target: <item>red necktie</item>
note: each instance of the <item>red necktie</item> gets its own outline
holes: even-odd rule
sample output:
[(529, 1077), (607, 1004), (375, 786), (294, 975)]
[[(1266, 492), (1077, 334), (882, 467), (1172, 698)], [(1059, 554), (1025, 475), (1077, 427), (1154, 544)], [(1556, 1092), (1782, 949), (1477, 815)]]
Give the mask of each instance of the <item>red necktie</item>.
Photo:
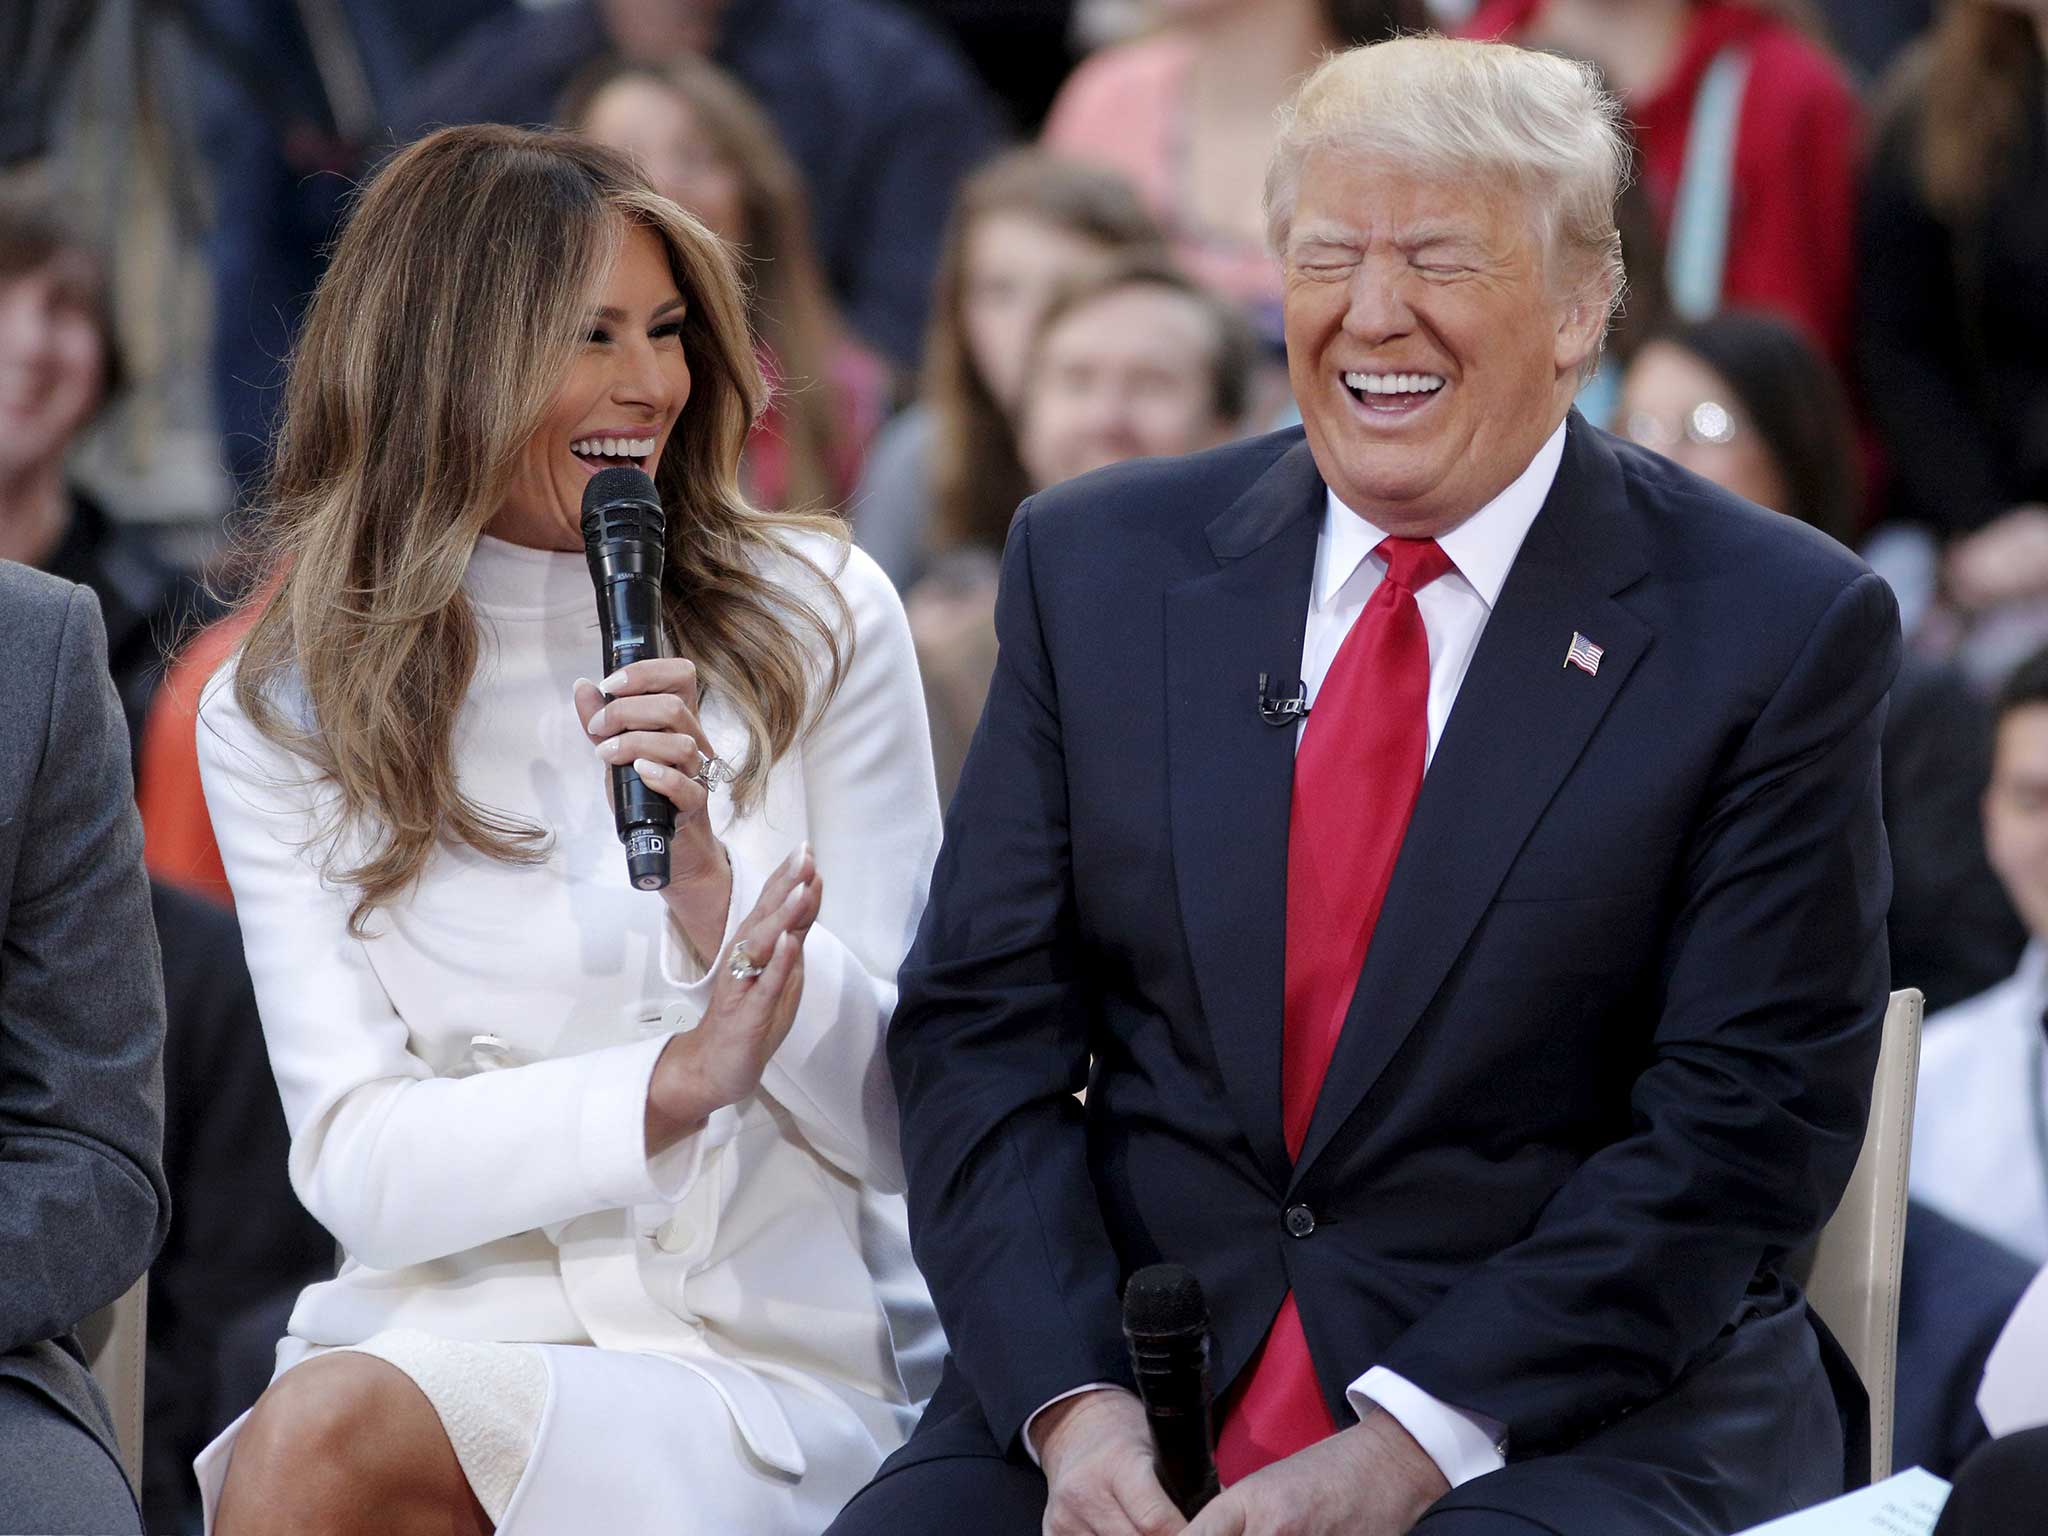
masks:
[[(1427, 744), (1428, 642), (1414, 593), (1452, 568), (1437, 543), (1389, 537), (1376, 547), (1389, 569), (1344, 640), (1315, 699), (1295, 760), (1288, 859), (1282, 1077), (1284, 1133), (1290, 1157), (1299, 1157), (1321, 1085), (1345, 1020), (1423, 777)], [(1318, 1384), (1291, 1290), (1221, 1425), (1216, 1459), (1222, 1479), (1229, 1484), (1336, 1431)]]

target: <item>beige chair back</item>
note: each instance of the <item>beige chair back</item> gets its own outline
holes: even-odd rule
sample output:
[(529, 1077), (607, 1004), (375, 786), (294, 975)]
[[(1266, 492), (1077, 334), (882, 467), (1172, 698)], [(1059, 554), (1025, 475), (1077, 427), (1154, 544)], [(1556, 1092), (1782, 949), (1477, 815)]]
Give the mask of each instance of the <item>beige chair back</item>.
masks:
[(134, 1489), (141, 1488), (144, 1409), (143, 1394), (148, 1278), (145, 1272), (124, 1295), (84, 1320), (76, 1330), (92, 1372), (110, 1406), (124, 1469)]
[(1872, 1481), (1890, 1475), (1900, 1279), (1907, 1211), (1908, 1168), (1924, 997), (1916, 988), (1892, 993), (1884, 1022), (1870, 1116), (1862, 1150), (1838, 1209), (1793, 1267), (1815, 1310), (1855, 1365), (1870, 1399)]

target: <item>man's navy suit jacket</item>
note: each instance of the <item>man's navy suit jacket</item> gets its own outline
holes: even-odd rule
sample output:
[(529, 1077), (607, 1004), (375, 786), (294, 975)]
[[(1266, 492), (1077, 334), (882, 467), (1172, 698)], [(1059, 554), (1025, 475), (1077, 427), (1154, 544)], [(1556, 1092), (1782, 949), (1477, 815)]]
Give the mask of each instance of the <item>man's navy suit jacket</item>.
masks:
[[(1260, 718), (1257, 678), (1296, 679), (1326, 491), (1299, 428), (1186, 459), (1127, 464), (1044, 492), (1021, 509), (1009, 539), (997, 616), (1001, 659), (966, 765), (889, 1039), (909, 1171), (913, 1242), (954, 1350), (948, 1393), (970, 1395), (1004, 1452), (1034, 1409), (1083, 1382), (1129, 1381), (1118, 1296), (1133, 1269), (1166, 1258), (1192, 1266), (1211, 1303), (1219, 1392), (1241, 1373), (1292, 1288), (1326, 1399), (1342, 1425), (1347, 1382), (1380, 1363), (1444, 1401), (1505, 1423), (1513, 1460), (1567, 1447), (1668, 1393), (1736, 1333), (1783, 1314), (1765, 1374), (1794, 1390), (1822, 1369), (1800, 1300), (1775, 1267), (1831, 1213), (1860, 1149), (1888, 984), (1884, 918), (1891, 886), (1878, 797), (1878, 732), (1901, 645), (1890, 591), (1836, 543), (1590, 428), (1574, 414), (1560, 471), (1492, 611), (1429, 768), (1301, 1156), (1286, 1156), (1281, 1109), (1283, 933), (1294, 733)], [(1565, 664), (1575, 633), (1602, 648), (1596, 672)]]

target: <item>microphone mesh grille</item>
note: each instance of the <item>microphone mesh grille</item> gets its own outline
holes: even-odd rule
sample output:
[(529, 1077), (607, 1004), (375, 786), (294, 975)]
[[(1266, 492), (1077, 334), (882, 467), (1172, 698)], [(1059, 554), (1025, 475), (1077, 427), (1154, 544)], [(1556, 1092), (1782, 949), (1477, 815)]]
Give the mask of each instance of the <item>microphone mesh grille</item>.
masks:
[(582, 499), (582, 529), (587, 548), (595, 549), (615, 540), (649, 540), (660, 544), (665, 533), (665, 514), (652, 478), (636, 466), (620, 465), (601, 470), (586, 484)]
[(1208, 1312), (1200, 1285), (1194, 1274), (1182, 1264), (1164, 1263), (1142, 1268), (1130, 1278), (1125, 1291), (1123, 1308), (1126, 1327), (1138, 1333), (1169, 1332), (1208, 1326)]

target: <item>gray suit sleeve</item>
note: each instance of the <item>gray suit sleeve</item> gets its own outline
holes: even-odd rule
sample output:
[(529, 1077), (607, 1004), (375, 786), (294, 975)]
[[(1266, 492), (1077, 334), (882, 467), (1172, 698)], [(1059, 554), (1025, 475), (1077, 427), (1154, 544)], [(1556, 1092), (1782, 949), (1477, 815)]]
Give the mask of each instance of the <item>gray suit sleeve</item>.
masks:
[(126, 729), (108, 671), (104, 626), (93, 594), (78, 587), (64, 605), (43, 741), (16, 743), (35, 763), (22, 805), (19, 850), (0, 934), (0, 1353), (61, 1334), (127, 1289), (153, 1258), (169, 1224), (169, 1201), (161, 1164), (164, 1009), (160, 964), (132, 790)]

